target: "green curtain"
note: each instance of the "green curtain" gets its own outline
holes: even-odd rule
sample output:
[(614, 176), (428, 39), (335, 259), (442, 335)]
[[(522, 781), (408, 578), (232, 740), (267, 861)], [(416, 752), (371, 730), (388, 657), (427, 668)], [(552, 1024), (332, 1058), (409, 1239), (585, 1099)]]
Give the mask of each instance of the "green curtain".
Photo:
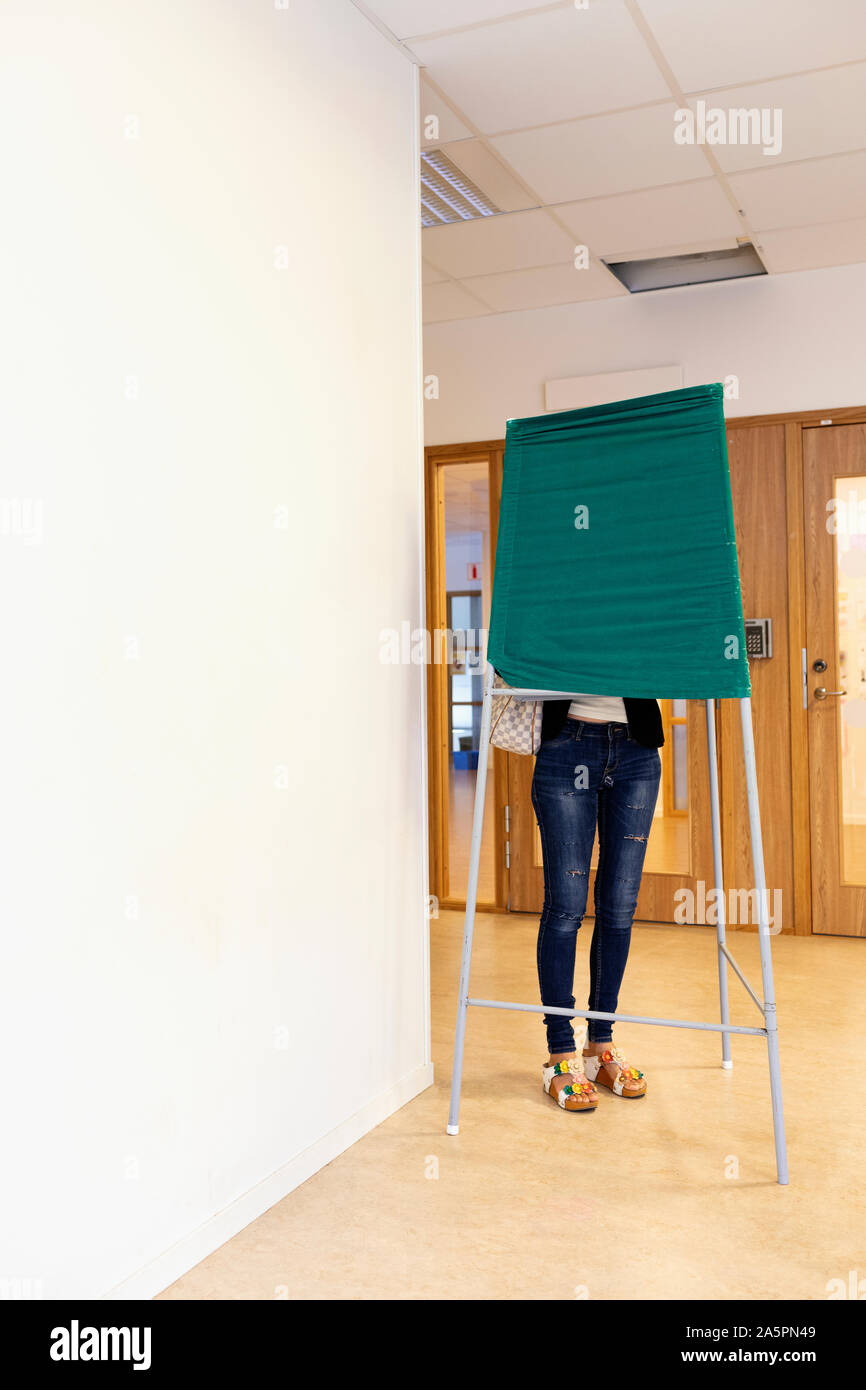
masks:
[(508, 421), (487, 659), (509, 684), (569, 692), (652, 698), (717, 698), (747, 696), (750, 689), (724, 427), (722, 386), (715, 383), (589, 408)]

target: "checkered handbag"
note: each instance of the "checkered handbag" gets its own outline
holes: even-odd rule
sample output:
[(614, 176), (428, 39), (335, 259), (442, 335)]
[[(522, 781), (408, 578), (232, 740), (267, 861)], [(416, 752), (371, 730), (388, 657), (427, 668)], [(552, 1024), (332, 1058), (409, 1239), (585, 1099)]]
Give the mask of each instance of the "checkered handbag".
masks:
[[(496, 747), (511, 753), (530, 755), (537, 753), (541, 743), (543, 700), (516, 700), (508, 695), (499, 695), (494, 693), (492, 697), (491, 730), (490, 741)], [(494, 690), (509, 690), (510, 686), (496, 673), (494, 679)]]

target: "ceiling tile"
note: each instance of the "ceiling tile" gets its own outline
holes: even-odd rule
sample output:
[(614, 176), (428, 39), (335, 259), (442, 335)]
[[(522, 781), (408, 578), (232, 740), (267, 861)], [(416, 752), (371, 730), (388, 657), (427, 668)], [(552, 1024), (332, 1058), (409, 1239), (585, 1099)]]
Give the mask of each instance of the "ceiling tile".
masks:
[(706, 177), (710, 166), (698, 146), (674, 143), (675, 105), (671, 102), (637, 111), (570, 122), (537, 130), (496, 137), (491, 142), (546, 203), (559, 203)]
[(422, 261), (422, 283), (425, 285), (446, 281), (448, 277), (434, 266), (425, 261)]
[(422, 295), (423, 321), (426, 323), (482, 316), (490, 312), (478, 299), (453, 282), (446, 282), (439, 284), (433, 284), (425, 287)]
[(602, 199), (593, 199), (557, 206), (557, 214), (574, 234), (576, 242), (588, 245), (594, 253), (607, 259), (613, 255), (652, 251), (683, 243), (718, 241), (744, 234), (742, 224), (717, 181), (711, 178), (696, 182), (653, 189)]
[[(781, 148), (777, 154), (763, 152), (763, 143), (713, 145), (712, 151), (723, 170), (730, 172), (750, 168), (769, 168), (775, 164), (866, 148), (866, 62), (845, 67), (714, 93), (701, 94), (708, 108), (719, 107), (725, 111), (735, 108), (768, 112), (766, 119), (772, 119), (773, 110), (780, 110)], [(773, 125), (766, 130), (772, 146)], [(688, 103), (694, 108), (697, 97)]]
[(775, 274), (866, 261), (866, 217), (843, 222), (765, 232), (760, 237), (761, 254), (768, 269)]
[(521, 210), (538, 207), (538, 200), (526, 192), (520, 183), (505, 167), (485, 143), (479, 140), (467, 140), (443, 146), (443, 152), (467, 175), (495, 206), (504, 212)]
[(612, 252), (605, 256), (606, 262), (613, 264), (648, 258), (664, 258), (698, 254), (736, 248), (739, 244), (737, 236), (714, 237), (699, 241), (670, 243), (642, 250)]
[[(451, 110), (447, 105), (422, 78), (420, 85), (420, 95), (419, 106), (421, 126), (421, 148), (437, 147), (447, 141), (458, 141), (472, 136), (472, 132)], [(432, 115), (437, 118), (438, 124), (434, 127), (428, 127), (427, 122)], [(429, 139), (425, 133), (428, 128), (435, 132)]]
[(621, 0), (594, 0), (587, 10), (576, 10), (572, 5), (411, 45), (438, 84), (485, 134), (570, 119), (577, 116), (660, 100), (670, 92), (648, 49)]
[(487, 217), (423, 230), (422, 237), (423, 254), (450, 275), (458, 279), (489, 273), (571, 261), (573, 257), (573, 240), (542, 210)]
[(398, 38), (405, 39), (414, 35), (426, 34), (455, 27), (491, 20), (516, 13), (543, 7), (549, 0), (498, 0), (365, 0), (366, 7), (381, 20)]
[(778, 165), (770, 169), (737, 174), (730, 177), (730, 183), (749, 222), (757, 231), (844, 221), (866, 216), (866, 152), (861, 151), (797, 164)]
[(629, 293), (602, 265), (594, 263), (590, 268), (578, 271), (570, 265), (545, 267), (509, 273), (470, 278), (465, 283), (468, 288), (482, 296), (498, 312), (625, 296)]
[(687, 93), (742, 83), (866, 58), (866, 4), (859, 0), (729, 0), (716, 7), (689, 0), (640, 0), (640, 7), (680, 85)]

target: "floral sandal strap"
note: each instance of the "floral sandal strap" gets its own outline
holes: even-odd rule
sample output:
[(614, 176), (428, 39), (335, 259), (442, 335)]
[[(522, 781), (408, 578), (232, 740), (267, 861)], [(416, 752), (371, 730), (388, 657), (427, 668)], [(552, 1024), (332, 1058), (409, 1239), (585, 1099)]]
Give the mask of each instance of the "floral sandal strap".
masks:
[[(561, 1087), (556, 1095), (560, 1108), (573, 1108), (577, 1105), (582, 1107), (595, 1104), (597, 1094), (595, 1086), (591, 1083), (585, 1073), (583, 1064), (584, 1060), (581, 1056), (577, 1055), (561, 1060), (554, 1064), (543, 1064), (543, 1085), (546, 1093), (551, 1094), (551, 1084), (555, 1076), (571, 1075), (574, 1080)], [(567, 1106), (568, 1099), (572, 1098), (572, 1107)]]
[(644, 1073), (637, 1068), (628, 1064), (619, 1048), (610, 1046), (601, 1053), (583, 1058), (587, 1075), (595, 1082), (604, 1066), (618, 1067), (618, 1074), (612, 1080), (609, 1075), (603, 1079), (603, 1084), (608, 1084), (616, 1095), (622, 1096), (626, 1091), (633, 1095), (643, 1094), (646, 1089)]

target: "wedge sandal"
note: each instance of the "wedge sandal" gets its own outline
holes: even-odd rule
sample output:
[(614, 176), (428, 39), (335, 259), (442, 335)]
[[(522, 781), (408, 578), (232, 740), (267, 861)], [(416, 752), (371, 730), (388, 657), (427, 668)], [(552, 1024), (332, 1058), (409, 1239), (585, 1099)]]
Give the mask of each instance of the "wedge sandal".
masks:
[(646, 1094), (647, 1084), (643, 1071), (627, 1064), (621, 1051), (611, 1044), (602, 1053), (593, 1055), (583, 1055), (582, 1060), (587, 1078), (596, 1085), (601, 1085), (610, 1090), (616, 1095), (625, 1098), (640, 1098)]
[[(546, 1094), (555, 1099), (560, 1107), (571, 1112), (589, 1112), (595, 1110), (598, 1102), (598, 1095), (595, 1087), (588, 1079), (584, 1072), (583, 1058), (578, 1055), (560, 1060), (554, 1064), (543, 1064), (543, 1088)], [(551, 1088), (554, 1077), (569, 1074), (575, 1079), (556, 1091)]]

